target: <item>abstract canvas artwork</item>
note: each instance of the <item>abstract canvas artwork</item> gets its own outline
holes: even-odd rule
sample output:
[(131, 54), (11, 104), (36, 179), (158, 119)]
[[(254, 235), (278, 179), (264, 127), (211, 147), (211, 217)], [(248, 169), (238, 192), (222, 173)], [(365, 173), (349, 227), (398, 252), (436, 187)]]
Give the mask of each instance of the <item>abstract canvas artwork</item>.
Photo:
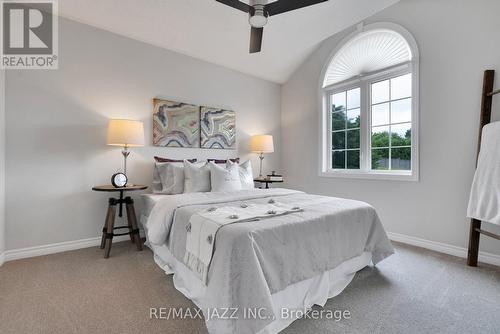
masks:
[(153, 122), (153, 145), (165, 147), (175, 147), (200, 148), (200, 107), (195, 105), (159, 99), (154, 99)]
[(235, 111), (227, 110), (217, 108), (201, 107), (200, 116), (201, 134), (200, 132), (201, 148), (220, 149), (234, 149), (236, 146), (236, 136)]

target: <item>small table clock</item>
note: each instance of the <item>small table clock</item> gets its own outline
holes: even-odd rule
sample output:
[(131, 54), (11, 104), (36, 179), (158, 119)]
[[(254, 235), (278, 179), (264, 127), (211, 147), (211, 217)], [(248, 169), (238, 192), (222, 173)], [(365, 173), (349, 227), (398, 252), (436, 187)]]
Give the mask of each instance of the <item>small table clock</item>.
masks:
[(116, 173), (112, 175), (111, 179), (111, 183), (114, 187), (118, 188), (121, 187), (125, 187), (127, 184), (128, 180), (127, 176), (123, 173)]

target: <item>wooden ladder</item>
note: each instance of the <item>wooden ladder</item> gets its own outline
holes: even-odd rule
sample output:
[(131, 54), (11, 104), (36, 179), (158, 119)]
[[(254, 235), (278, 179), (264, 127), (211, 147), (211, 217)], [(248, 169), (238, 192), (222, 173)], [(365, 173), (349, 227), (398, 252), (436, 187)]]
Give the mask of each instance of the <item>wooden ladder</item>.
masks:
[[(483, 86), (481, 106), (480, 123), (478, 138), (476, 161), (476, 167), (481, 144), (482, 132), (484, 126), (491, 122), (492, 100), (494, 95), (500, 93), (500, 89), (493, 91), (495, 70), (486, 70), (484, 73), (483, 82)], [(490, 232), (481, 229), (481, 221), (473, 218), (470, 223), (469, 243), (468, 250), (467, 265), (475, 267), (477, 265), (479, 248), (480, 236), (481, 234), (500, 240), (500, 236)]]

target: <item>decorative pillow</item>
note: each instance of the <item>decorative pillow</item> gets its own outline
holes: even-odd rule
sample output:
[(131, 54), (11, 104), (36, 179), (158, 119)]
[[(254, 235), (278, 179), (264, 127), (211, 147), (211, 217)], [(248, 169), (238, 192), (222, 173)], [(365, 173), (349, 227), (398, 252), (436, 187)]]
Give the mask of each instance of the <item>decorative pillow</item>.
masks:
[(159, 173), (158, 167), (163, 164), (165, 163), (155, 163), (153, 173), (152, 189), (153, 193), (161, 193), (162, 189), (162, 184)]
[(241, 184), (239, 173), (239, 169), (238, 164), (235, 163), (226, 165), (225, 167), (218, 165), (213, 162), (208, 163), (210, 167), (211, 187), (211, 192), (233, 191), (237, 191), (242, 189)]
[(196, 163), (192, 163), (186, 160), (184, 162), (184, 173), (185, 177), (184, 182), (184, 193), (201, 192), (206, 192), (210, 191), (210, 168), (208, 163), (201, 163), (203, 162)]
[(241, 184), (241, 189), (245, 190), (248, 189), (254, 189), (255, 187), (254, 183), (253, 172), (250, 159), (238, 165), (239, 166), (238, 170)]
[[(153, 193), (162, 193), (162, 180), (161, 182), (160, 174), (158, 168), (160, 166), (164, 163), (179, 163), (183, 166), (183, 160), (169, 159), (156, 156), (154, 158), (155, 162), (156, 161), (153, 173), (153, 177), (152, 186)], [(195, 162), (198, 160), (194, 159), (190, 159), (189, 161), (191, 162)]]
[(183, 193), (184, 187), (184, 166), (182, 162), (174, 162), (170, 163), (157, 163), (157, 169), (160, 177), (162, 188), (160, 193), (167, 194), (178, 194)]
[(232, 159), (207, 159), (208, 162), (214, 162), (216, 164), (225, 164), (229, 161), (235, 163), (239, 163), (240, 159), (241, 158), (234, 158)]

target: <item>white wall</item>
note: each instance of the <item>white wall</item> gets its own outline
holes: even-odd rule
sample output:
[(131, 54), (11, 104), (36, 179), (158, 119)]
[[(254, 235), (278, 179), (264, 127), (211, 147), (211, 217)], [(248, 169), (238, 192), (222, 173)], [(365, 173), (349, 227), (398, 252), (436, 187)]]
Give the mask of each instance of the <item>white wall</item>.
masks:
[(5, 239), (4, 240), (5, 234), (5, 72), (2, 70), (0, 70), (0, 267), (4, 261)]
[[(474, 171), (483, 70), (490, 69), (500, 70), (500, 43), (498, 43), (500, 2), (496, 0), (403, 0), (370, 18), (364, 23), (383, 22), (392, 22), (402, 25), (414, 35), (420, 49), (420, 182), (385, 181), (325, 178), (318, 176), (318, 159), (317, 155), (319, 124), (318, 87), (321, 69), (333, 49), (354, 27), (325, 40), (282, 88), (282, 165), (289, 187), (298, 188), (317, 193), (363, 200), (370, 203), (376, 207), (387, 230), (393, 232), (467, 248), (469, 220), (465, 217), (469, 191)], [(481, 250), (493, 253), (500, 254), (500, 242), (481, 237)], [(495, 119), (499, 121), (500, 99), (497, 95), (493, 103), (496, 112)], [(496, 85), (500, 88), (500, 73), (496, 73)], [(489, 228), (500, 232), (498, 226)]]
[(280, 131), (280, 86), (272, 83), (88, 26), (61, 19), (59, 41), (60, 48), (59, 69), (52, 71), (8, 71), (6, 79), (7, 139), (6, 154), (7, 186), (6, 213), (6, 249), (11, 250), (26, 247), (99, 236), (106, 211), (107, 194), (91, 192), (92, 185), (109, 183), (109, 177), (122, 167), (121, 148), (106, 146), (106, 128), (108, 118), (128, 118), (144, 120), (147, 140), (151, 144), (152, 97), (161, 97), (203, 105), (231, 108), (237, 112), (238, 151), (144, 147), (132, 149), (128, 170), (131, 182), (149, 184), (152, 177), (152, 156), (159, 155), (174, 158), (196, 158), (251, 157), (256, 173), (259, 159), (248, 152), (249, 136), (262, 133), (274, 134), (276, 141), (276, 153), (265, 158), (266, 170), (279, 169)]

